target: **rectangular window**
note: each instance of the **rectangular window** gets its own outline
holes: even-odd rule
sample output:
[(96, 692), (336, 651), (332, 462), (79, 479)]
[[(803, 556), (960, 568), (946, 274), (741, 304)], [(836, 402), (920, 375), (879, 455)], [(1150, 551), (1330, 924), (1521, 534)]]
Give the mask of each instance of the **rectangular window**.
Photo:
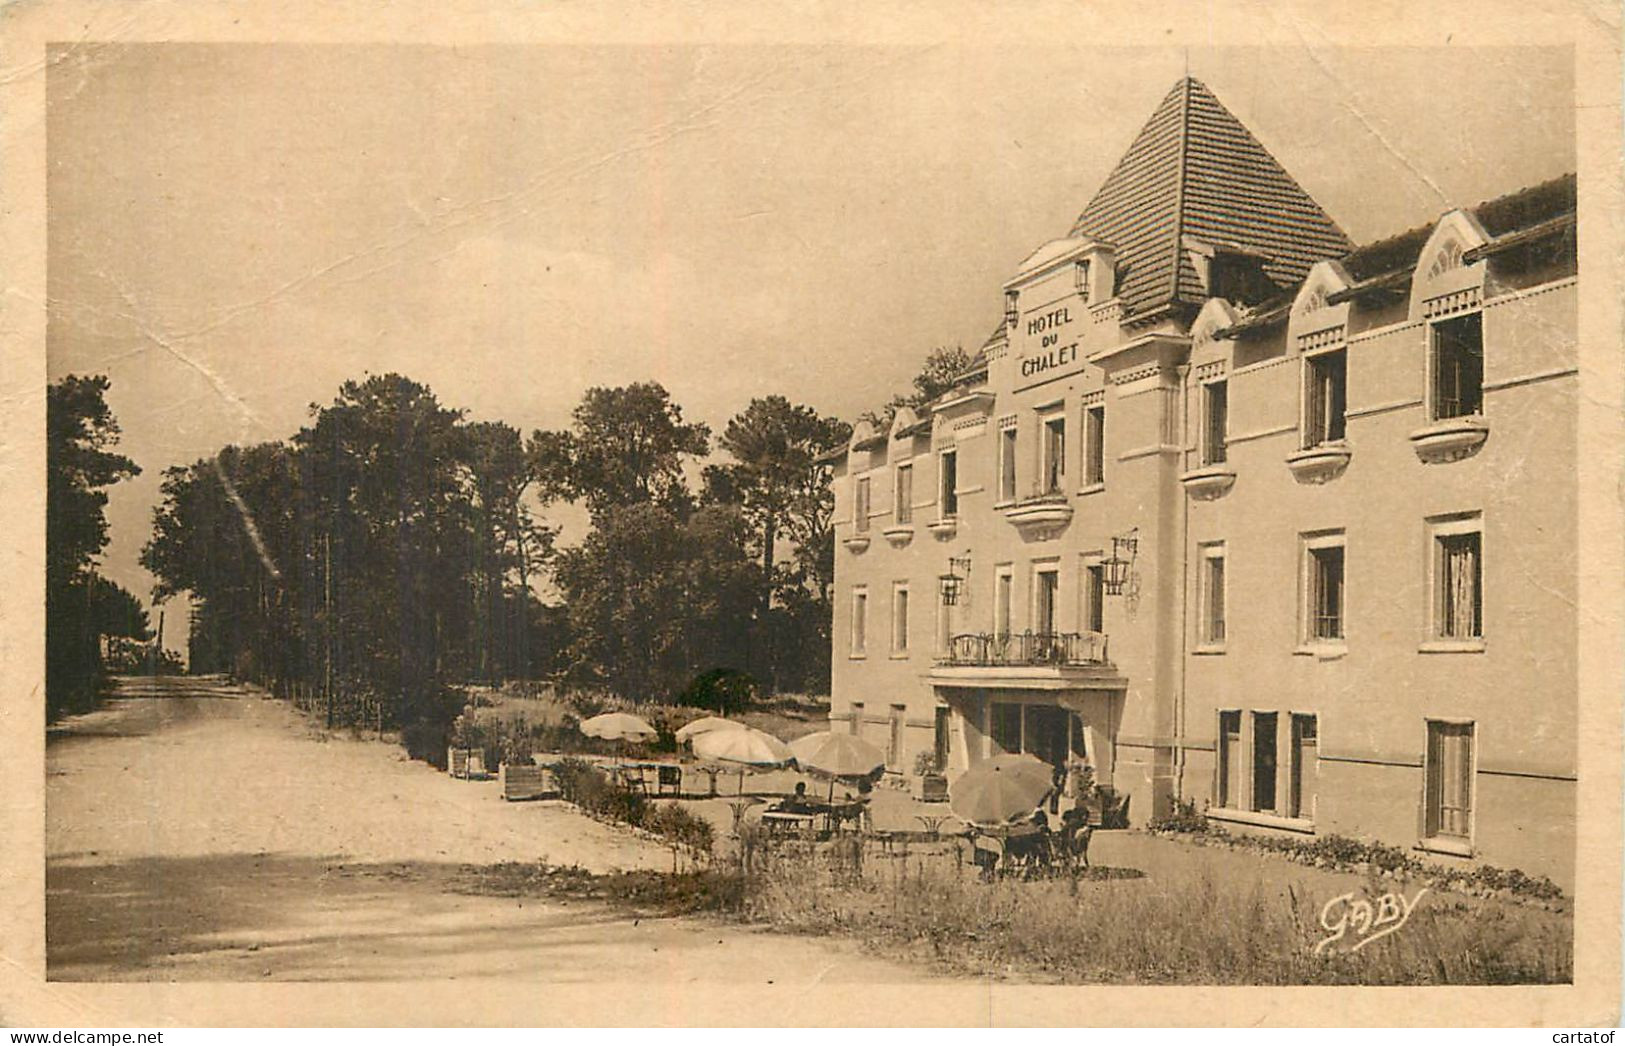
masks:
[(1257, 812), (1274, 812), (1276, 808), (1278, 714), (1273, 712), (1253, 712), (1252, 717), (1253, 734), (1252, 745), (1252, 809)]
[(1433, 324), (1431, 332), (1432, 348), (1431, 372), (1432, 396), (1431, 409), (1434, 420), (1477, 414), (1481, 412), (1484, 356), (1481, 314), (1473, 313)]
[(994, 630), (998, 637), (1008, 637), (1012, 630), (1013, 575), (1009, 568), (1002, 568), (996, 575), (995, 611)]
[(1242, 763), (1240, 750), (1241, 738), (1241, 712), (1232, 710), (1219, 712), (1217, 805), (1222, 808), (1239, 808), (1241, 800), (1241, 783)]
[(856, 482), (856, 489), (854, 501), (854, 515), (853, 520), (856, 531), (860, 533), (865, 532), (869, 529), (870, 501), (870, 477), (861, 477)]
[(1428, 735), (1426, 790), (1426, 833), (1429, 838), (1440, 837), (1465, 841), (1470, 838), (1473, 794), (1473, 761), (1474, 724), (1428, 721)]
[(1043, 493), (1054, 493), (1063, 489), (1065, 477), (1065, 418), (1058, 416), (1045, 420), (1043, 426), (1043, 459), (1042, 463)]
[(849, 722), (849, 733), (856, 736), (861, 734), (861, 722), (864, 709), (863, 703), (859, 702), (853, 702), (851, 706), (851, 718)]
[(861, 656), (866, 652), (866, 627), (867, 593), (860, 590), (853, 593), (852, 604), (851, 654)]
[(1305, 538), (1306, 552), (1304, 566), (1304, 637), (1307, 642), (1339, 641), (1345, 639), (1345, 551), (1343, 534), (1339, 533)]
[(1434, 610), (1432, 631), (1435, 638), (1453, 640), (1477, 640), (1483, 637), (1482, 614), (1482, 589), (1481, 522), (1478, 517), (1435, 524), (1433, 539)]
[(1308, 357), (1306, 363), (1307, 379), (1304, 448), (1345, 439), (1346, 392), (1346, 351), (1342, 349)]
[(936, 649), (939, 654), (947, 654), (950, 650), (953, 633), (953, 616), (954, 606), (937, 600), (937, 616)]
[(1084, 573), (1085, 605), (1084, 619), (1088, 631), (1099, 633), (1104, 631), (1103, 625), (1104, 593), (1104, 567), (1099, 563), (1087, 565)]
[(941, 517), (945, 519), (958, 517), (957, 472), (957, 453), (954, 449), (943, 452), (940, 456), (939, 502), (941, 510)]
[(894, 704), (890, 707), (888, 741), (886, 760), (888, 766), (895, 769), (901, 767), (903, 743), (903, 731), (905, 720), (906, 706)]
[(992, 704), (991, 725), (991, 734), (993, 742), (1003, 753), (1017, 753), (1021, 752), (1022, 734), (1023, 706), (1018, 703), (996, 702)]
[(1224, 463), (1227, 459), (1228, 399), (1226, 381), (1214, 381), (1203, 386), (1203, 436), (1201, 448), (1201, 461), (1204, 466)]
[(1313, 819), (1315, 811), (1315, 784), (1318, 774), (1318, 723), (1315, 714), (1293, 714), (1291, 718), (1291, 756), (1292, 760), (1287, 815), (1294, 818)]
[(1225, 552), (1223, 543), (1201, 545), (1198, 581), (1199, 619), (1199, 645), (1222, 645), (1225, 639)]
[(1052, 635), (1056, 630), (1056, 608), (1059, 585), (1059, 574), (1057, 569), (1048, 569), (1035, 572), (1034, 611), (1034, 631), (1041, 635)]
[(1017, 429), (1013, 426), (1001, 429), (999, 439), (999, 482), (1000, 500), (1005, 503), (1016, 499), (1017, 482)]
[(1086, 485), (1098, 485), (1104, 482), (1105, 439), (1104, 428), (1104, 405), (1097, 405), (1086, 408), (1084, 416), (1085, 430), (1085, 470), (1084, 481)]
[(894, 513), (896, 524), (903, 525), (911, 523), (912, 515), (913, 484), (912, 480), (913, 468), (912, 464), (900, 464), (897, 468)]
[(909, 646), (909, 589), (904, 586), (896, 586), (893, 592), (893, 625), (892, 648), (894, 653), (907, 653)]

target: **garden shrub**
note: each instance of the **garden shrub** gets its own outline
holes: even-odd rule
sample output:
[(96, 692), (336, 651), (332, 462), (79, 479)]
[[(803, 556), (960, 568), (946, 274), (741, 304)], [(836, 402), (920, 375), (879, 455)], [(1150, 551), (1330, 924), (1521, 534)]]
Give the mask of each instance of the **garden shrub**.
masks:
[(679, 703), (727, 715), (744, 710), (750, 706), (757, 693), (757, 685), (753, 677), (741, 671), (725, 668), (715, 668), (696, 676), (679, 696)]

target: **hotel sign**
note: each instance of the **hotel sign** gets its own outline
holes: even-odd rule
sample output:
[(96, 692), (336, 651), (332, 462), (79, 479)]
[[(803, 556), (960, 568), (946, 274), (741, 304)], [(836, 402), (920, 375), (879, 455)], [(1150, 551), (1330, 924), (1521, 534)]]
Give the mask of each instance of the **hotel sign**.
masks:
[(1018, 348), (1016, 363), (1016, 389), (1023, 389), (1076, 373), (1084, 368), (1080, 346), (1081, 332), (1077, 324), (1083, 311), (1080, 299), (1072, 297), (1064, 304), (1054, 302), (1022, 314), (1017, 326)]

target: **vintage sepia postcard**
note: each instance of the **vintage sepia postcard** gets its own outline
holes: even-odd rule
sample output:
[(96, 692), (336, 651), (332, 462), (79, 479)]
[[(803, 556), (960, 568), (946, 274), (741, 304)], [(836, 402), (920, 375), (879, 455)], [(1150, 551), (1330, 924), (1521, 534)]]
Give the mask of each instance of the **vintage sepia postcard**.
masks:
[(1332, 1024), (1423, 1025), (1614, 1025), (1620, 961), (1620, 10), (1604, 5), (1249, 5), (791, 6), (243, 6), (18, 3), (3, 16), (4, 421), (7, 860), (0, 1015), (8, 1025), (880, 1025)]

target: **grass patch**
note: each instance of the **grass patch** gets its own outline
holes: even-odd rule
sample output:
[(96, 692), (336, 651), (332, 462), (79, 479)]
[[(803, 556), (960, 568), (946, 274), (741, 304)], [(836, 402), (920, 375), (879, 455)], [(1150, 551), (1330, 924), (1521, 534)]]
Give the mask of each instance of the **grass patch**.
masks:
[(738, 875), (711, 869), (699, 869), (673, 874), (644, 871), (626, 871), (598, 875), (579, 867), (513, 862), (483, 866), (464, 866), (452, 886), (453, 892), (481, 896), (514, 897), (599, 901), (642, 914), (669, 916), (701, 914), (735, 915), (743, 909), (744, 880)]
[(1242, 883), (1221, 878), (1209, 870), (1130, 878), (1102, 868), (1076, 880), (981, 882), (951, 855), (923, 855), (877, 861), (830, 849), (809, 860), (806, 853), (768, 852), (755, 855), (739, 915), (790, 932), (855, 936), (897, 958), (922, 960), (962, 973), (1070, 983), (1297, 984), (1463, 984), (1566, 983), (1572, 980), (1572, 919), (1566, 915), (1495, 900), (1425, 895), (1404, 927), (1356, 952), (1341, 950), (1317, 957), (1314, 946), (1329, 934), (1319, 925), (1321, 898), (1310, 899), (1286, 881)]

